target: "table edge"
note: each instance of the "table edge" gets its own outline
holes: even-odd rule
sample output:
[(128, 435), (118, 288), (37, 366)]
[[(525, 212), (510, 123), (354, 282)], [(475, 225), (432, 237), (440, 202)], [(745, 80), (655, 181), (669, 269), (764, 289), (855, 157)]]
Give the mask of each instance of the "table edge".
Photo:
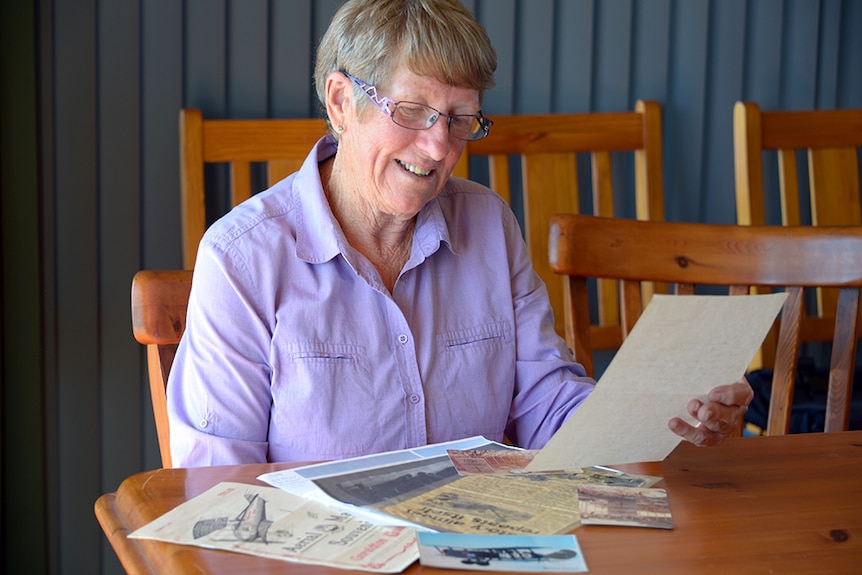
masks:
[(136, 540), (128, 537), (132, 531), (119, 512), (116, 505), (116, 491), (101, 495), (96, 501), (94, 507), (95, 514), (104, 534), (108, 540), (126, 572), (130, 575), (156, 575), (157, 573), (149, 562)]

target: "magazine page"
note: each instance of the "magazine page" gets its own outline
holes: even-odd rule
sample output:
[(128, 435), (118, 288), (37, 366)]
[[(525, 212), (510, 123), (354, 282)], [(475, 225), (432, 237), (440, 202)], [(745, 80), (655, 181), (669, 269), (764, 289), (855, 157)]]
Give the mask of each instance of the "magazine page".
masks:
[(383, 525), (417, 526), (403, 519), (385, 515), (377, 509), (381, 502), (401, 500), (442, 485), (457, 478), (458, 474), (448, 455), (448, 450), (479, 449), (508, 449), (512, 448), (479, 436), (462, 440), (433, 444), (415, 448), (381, 453), (372, 455), (305, 466), (261, 475), (258, 479), (293, 494), (318, 500), (329, 505), (343, 508), (372, 523)]

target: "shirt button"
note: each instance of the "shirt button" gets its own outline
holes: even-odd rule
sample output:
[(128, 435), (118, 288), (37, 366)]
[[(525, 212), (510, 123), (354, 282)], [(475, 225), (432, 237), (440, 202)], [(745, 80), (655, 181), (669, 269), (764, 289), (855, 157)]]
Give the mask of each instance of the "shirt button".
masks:
[(398, 337), (398, 339), (399, 343), (404, 344), (406, 344), (408, 341), (408, 336), (405, 334), (400, 334)]
[(201, 428), (205, 428), (208, 426), (208, 422), (206, 419), (202, 419), (201, 421), (200, 419), (199, 425)]
[(409, 401), (413, 404), (417, 404), (421, 401), (421, 397), (417, 394), (411, 394), (409, 397)]

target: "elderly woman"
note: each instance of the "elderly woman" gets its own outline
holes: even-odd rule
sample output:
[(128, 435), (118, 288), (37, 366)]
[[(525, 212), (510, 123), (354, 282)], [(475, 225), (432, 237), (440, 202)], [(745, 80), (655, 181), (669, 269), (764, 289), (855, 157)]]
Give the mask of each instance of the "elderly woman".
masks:
[[(318, 142), (299, 171), (231, 211), (208, 230), (199, 248), (185, 334), (178, 350), (168, 389), (173, 461), (180, 466), (272, 461), (307, 461), (349, 457), (478, 435), (531, 448), (541, 447), (589, 394), (594, 385), (555, 332), (547, 291), (533, 270), (515, 216), (497, 194), (475, 182), (449, 177), (467, 142), (487, 136), (493, 123), (481, 113), (482, 92), (492, 87), (497, 58), (486, 34), (458, 0), (349, 0), (339, 9), (319, 46), (314, 81), (331, 133)], [(693, 400), (688, 409), (702, 423), (696, 427), (675, 419), (670, 429), (696, 444), (718, 444), (752, 398), (748, 384), (741, 382), (714, 389), (707, 405)]]

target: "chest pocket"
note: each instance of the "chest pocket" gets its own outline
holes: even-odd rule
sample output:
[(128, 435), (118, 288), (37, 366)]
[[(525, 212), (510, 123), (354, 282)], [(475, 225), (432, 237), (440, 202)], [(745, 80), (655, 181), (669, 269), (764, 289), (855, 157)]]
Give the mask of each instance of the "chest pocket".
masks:
[(445, 396), (442, 402), (448, 417), (458, 425), (460, 436), (484, 435), (488, 437), (501, 437), (506, 423), (514, 390), (515, 358), (512, 330), (510, 322), (500, 321), (438, 334), (437, 340), (445, 366), (444, 382)]
[(320, 457), (333, 458), (347, 457), (367, 452), (379, 433), (379, 426), (372, 415), (377, 410), (375, 395), (365, 347), (359, 345), (316, 342), (295, 342), (279, 350), (281, 371), (274, 379), (272, 392), (273, 400), (270, 435), (297, 451)]

